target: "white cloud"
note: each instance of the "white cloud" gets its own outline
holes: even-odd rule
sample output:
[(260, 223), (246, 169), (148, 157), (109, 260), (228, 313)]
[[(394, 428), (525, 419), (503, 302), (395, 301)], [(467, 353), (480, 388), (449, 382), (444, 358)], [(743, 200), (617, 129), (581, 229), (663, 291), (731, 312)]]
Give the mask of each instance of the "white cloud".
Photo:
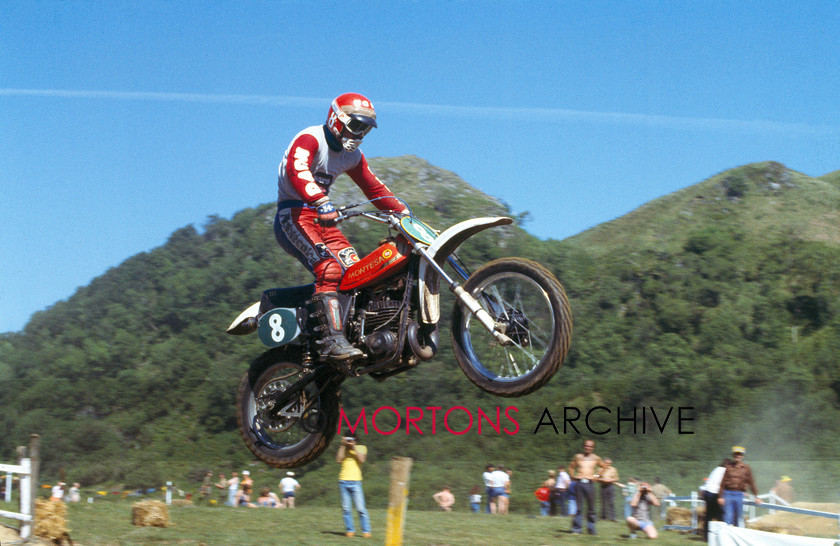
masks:
[[(486, 107), (443, 105), (381, 101), (377, 101), (375, 105), (397, 111), (409, 111), (427, 116), (487, 118), (498, 120), (511, 119), (540, 122), (578, 122), (662, 127), (672, 129), (710, 131), (732, 131), (756, 133), (772, 132), (777, 133), (820, 135), (836, 133), (837, 129), (827, 126), (780, 122), (765, 120), (743, 120), (716, 118), (702, 118), (614, 112), (606, 112), (552, 108)], [(329, 102), (331, 98), (300, 97), (261, 95), (113, 91), (42, 89), (22, 89), (0, 88), (0, 96), (147, 101), (157, 101), (240, 104), (318, 108)]]

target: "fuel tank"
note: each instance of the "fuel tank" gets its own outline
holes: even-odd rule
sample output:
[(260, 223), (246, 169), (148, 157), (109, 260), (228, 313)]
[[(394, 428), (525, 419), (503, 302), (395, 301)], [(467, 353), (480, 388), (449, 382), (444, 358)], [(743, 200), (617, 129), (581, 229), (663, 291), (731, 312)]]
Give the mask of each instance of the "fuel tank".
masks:
[(374, 251), (347, 269), (339, 285), (339, 290), (345, 291), (368, 286), (400, 272), (407, 264), (410, 256), (410, 246), (405, 241), (392, 237), (387, 239)]

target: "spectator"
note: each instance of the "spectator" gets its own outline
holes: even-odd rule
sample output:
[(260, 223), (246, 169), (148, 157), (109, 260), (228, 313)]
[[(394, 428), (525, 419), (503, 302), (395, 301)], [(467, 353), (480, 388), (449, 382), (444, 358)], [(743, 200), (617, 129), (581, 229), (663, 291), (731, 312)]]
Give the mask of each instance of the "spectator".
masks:
[(548, 470), (547, 472), (548, 476), (544, 482), (543, 481), (543, 486), (548, 488), (550, 492), (549, 497), (549, 515), (556, 515), (556, 510), (553, 501), (553, 494), (554, 488), (556, 484), (557, 478), (557, 472), (554, 470)]
[(219, 501), (224, 502), (229, 505), (226, 501), (227, 495), (227, 481), (223, 473), (219, 473), (219, 480), (215, 483), (215, 488), (219, 489)]
[(575, 516), (577, 513), (577, 482), (571, 479), (569, 485), (567, 489), (568, 515)]
[(538, 488), (534, 491), (535, 496), (539, 502), (540, 506), (540, 516), (549, 516), (551, 508), (551, 489), (543, 485)]
[(734, 446), (732, 451), (733, 463), (727, 467), (721, 482), (720, 495), (718, 502), (723, 508), (724, 521), (730, 525), (739, 526), (742, 519), (743, 503), (746, 491), (750, 489), (756, 497), (755, 501), (757, 505), (763, 502), (757, 497), (758, 493), (752, 472), (751, 467), (743, 462), (745, 455), (745, 449), (740, 446)]
[(239, 507), (256, 507), (257, 505), (251, 502), (252, 488), (251, 484), (246, 483), (242, 485), (242, 488), (237, 491), (234, 502), (234, 506)]
[(791, 482), (791, 478), (787, 476), (782, 476), (771, 489), (771, 492), (789, 505), (793, 502), (794, 492)]
[(547, 470), (547, 477), (543, 483), (543, 486), (547, 487), (551, 489), (555, 486), (556, 482), (557, 472), (554, 470)]
[(253, 489), (253, 481), (248, 470), (244, 470), (242, 473), (242, 478), (240, 486), (241, 487), (245, 485), (250, 485)]
[(68, 498), (68, 502), (78, 503), (81, 499), (80, 490), (80, 483), (73, 483), (72, 487), (69, 490)]
[(624, 496), (624, 515), (625, 519), (631, 516), (633, 511), (631, 504), (630, 504), (635, 494), (638, 489), (638, 479), (635, 477), (631, 477), (628, 481), (624, 488), (623, 492)]
[(455, 502), (455, 499), (448, 486), (444, 486), (442, 490), (434, 494), (433, 498), (441, 509), (442, 510), (447, 512), (451, 511), (451, 509)]
[(600, 473), (596, 476), (601, 485), (601, 520), (616, 521), (614, 501), (616, 486), (618, 482), (619, 476), (617, 469), (612, 466), (612, 460), (606, 457), (602, 462)]
[(486, 511), (488, 514), (495, 513), (496, 509), (493, 487), (493, 480), (492, 475), (495, 470), (495, 466), (492, 464), (486, 464), (485, 471), (482, 475), (485, 487), (485, 492), (487, 496), (487, 504)]
[(596, 480), (597, 471), (603, 464), (601, 458), (594, 453), (595, 441), (588, 439), (583, 442), (583, 452), (576, 454), (569, 466), (569, 473), (575, 482), (577, 511), (572, 523), (572, 532), (578, 534), (582, 532), (583, 503), (586, 502), (587, 532), (593, 535), (597, 534), (595, 526), (596, 521), (594, 480)]
[(282, 502), (276, 494), (270, 491), (269, 487), (263, 487), (257, 500), (256, 504), (260, 507), (285, 508)]
[(64, 497), (64, 487), (67, 485), (63, 482), (59, 482), (59, 483), (52, 487), (51, 494), (51, 499), (49, 500), (56, 501), (63, 501)]
[(500, 514), (507, 514), (509, 504), (508, 489), (510, 480), (510, 476), (502, 465), (497, 465), (496, 470), (491, 473), (491, 502), (494, 507), (493, 513)]
[(509, 512), (510, 499), (512, 492), (512, 484), (511, 480), (512, 476), (512, 469), (508, 468), (504, 470), (507, 475), (507, 479), (505, 482), (503, 495), (498, 499), (501, 501), (499, 505), (502, 510), (498, 513), (508, 514)]
[(657, 538), (658, 534), (650, 518), (650, 505), (658, 506), (659, 502), (655, 495), (652, 493), (650, 485), (645, 482), (641, 482), (630, 503), (633, 510), (632, 515), (626, 519), (627, 524), (631, 532), (631, 538), (635, 538), (635, 531), (640, 530), (644, 532), (649, 539), (653, 539)]
[(722, 510), (718, 501), (719, 497), (720, 484), (727, 467), (732, 461), (729, 459), (724, 459), (716, 468), (712, 470), (709, 476), (705, 479), (705, 483), (701, 488), (702, 495), (706, 505), (706, 513), (703, 532), (704, 541), (708, 541), (708, 537), (709, 521), (722, 521)]
[(558, 469), (557, 476), (553, 493), (553, 498), (552, 503), (556, 513), (558, 506), (559, 508), (559, 515), (564, 516), (569, 514), (568, 505), (567, 507), (568, 491), (571, 480), (569, 475), (566, 471), (564, 466), (560, 466)]
[(340, 490), (343, 516), (347, 537), (355, 537), (355, 530), (351, 507), (355, 504), (358, 513), (364, 538), (371, 538), (371, 529), (369, 517), (366, 509), (362, 481), (361, 465), (366, 462), (367, 452), (366, 446), (356, 444), (355, 436), (347, 436), (341, 439), (341, 444), (336, 455), (336, 460), (341, 466), (339, 476), (339, 486)]
[(196, 501), (199, 505), (203, 500), (209, 503), (213, 484), (213, 472), (207, 471), (204, 477), (197, 496)]
[(296, 493), (301, 487), (299, 483), (295, 478), (295, 473), (290, 471), (285, 474), (287, 475), (280, 482), (279, 486), (283, 496), (283, 504), (285, 508), (295, 508), (295, 497)]
[(231, 477), (226, 484), (228, 493), (227, 502), (226, 504), (229, 506), (236, 506), (236, 500), (237, 494), (239, 490), (240, 480), (238, 474), (238, 472), (234, 471)]
[(654, 511), (653, 514), (659, 513), (659, 519), (665, 519), (665, 514), (666, 506), (664, 500), (667, 497), (673, 495), (673, 492), (668, 487), (661, 483), (660, 477), (655, 477), (651, 490), (659, 501), (660, 511)]
[(479, 513), (481, 508), (481, 490), (480, 486), (476, 485), (471, 489), (470, 494), (470, 505), (472, 513)]

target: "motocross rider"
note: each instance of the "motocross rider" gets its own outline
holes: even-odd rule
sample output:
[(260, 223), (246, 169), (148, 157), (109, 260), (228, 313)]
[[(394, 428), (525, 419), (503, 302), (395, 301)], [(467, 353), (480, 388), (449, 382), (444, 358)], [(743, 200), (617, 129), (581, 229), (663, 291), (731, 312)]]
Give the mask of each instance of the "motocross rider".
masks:
[(314, 314), (320, 324), (320, 359), (329, 362), (348, 362), (363, 356), (362, 351), (352, 346), (343, 335), (337, 289), (345, 270), (359, 260), (358, 254), (335, 224), (339, 214), (329, 199), (330, 188), (340, 174), (346, 173), (379, 209), (407, 213), (407, 208), (371, 171), (364, 155), (358, 148), (364, 137), (372, 128), (377, 127), (375, 110), (368, 98), (356, 93), (344, 93), (332, 101), (325, 124), (308, 127), (297, 134), (287, 149), (279, 166), (277, 213), (274, 224), (275, 237), (282, 248), (302, 262), (315, 277)]

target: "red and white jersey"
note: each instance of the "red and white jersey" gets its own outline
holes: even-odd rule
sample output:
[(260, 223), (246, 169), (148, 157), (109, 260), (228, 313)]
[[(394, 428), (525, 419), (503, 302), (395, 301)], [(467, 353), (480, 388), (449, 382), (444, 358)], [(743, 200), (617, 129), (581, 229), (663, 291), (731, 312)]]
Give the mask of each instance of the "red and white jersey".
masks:
[(330, 188), (339, 175), (346, 172), (362, 190), (368, 199), (384, 198), (373, 202), (380, 209), (401, 211), (405, 208), (403, 204), (396, 200), (390, 190), (371, 172), (364, 155), (359, 149), (352, 152), (345, 150), (342, 146), (338, 152), (329, 147), (323, 124), (307, 128), (296, 135), (286, 152), (279, 167), (278, 190), (278, 203), (290, 201), (300, 201), (307, 205), (311, 205), (329, 195)]

